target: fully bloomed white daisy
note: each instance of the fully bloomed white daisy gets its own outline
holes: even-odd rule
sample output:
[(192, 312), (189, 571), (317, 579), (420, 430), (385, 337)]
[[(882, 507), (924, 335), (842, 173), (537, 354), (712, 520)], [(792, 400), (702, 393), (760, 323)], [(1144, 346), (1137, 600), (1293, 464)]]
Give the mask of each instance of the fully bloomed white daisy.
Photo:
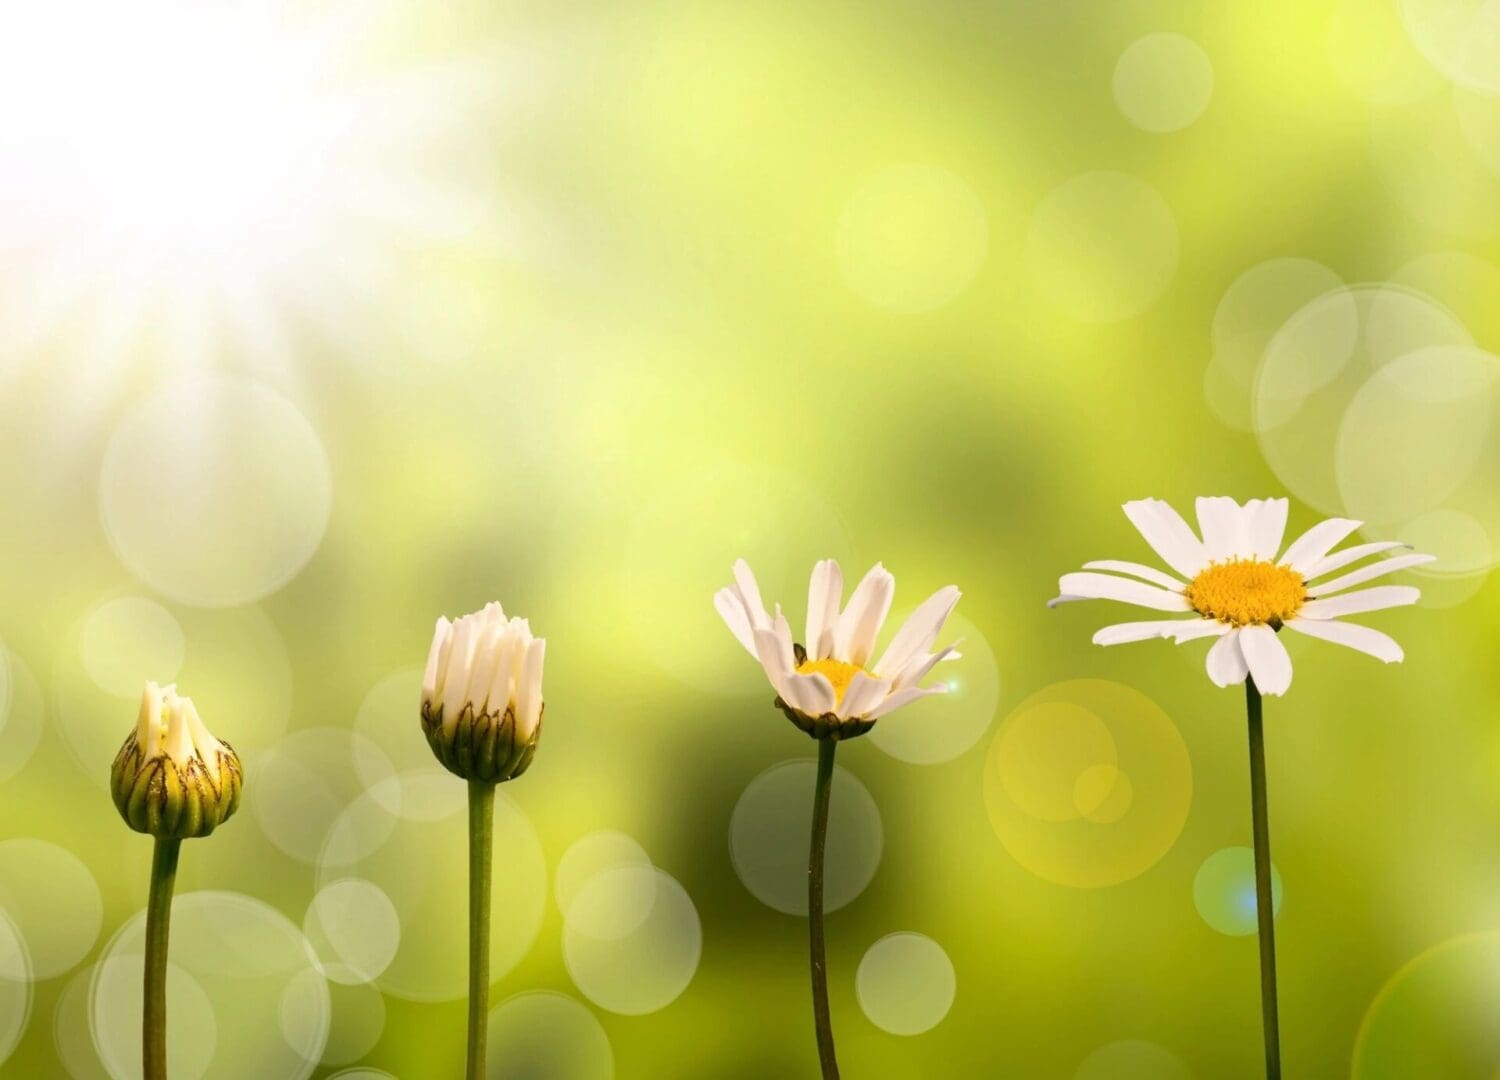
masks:
[(842, 610), (843, 576), (835, 560), (820, 560), (811, 572), (804, 644), (797, 644), (778, 603), (774, 619), (764, 606), (753, 571), (743, 558), (733, 565), (735, 584), (721, 589), (714, 597), (716, 609), (744, 648), (761, 664), (778, 697), (778, 705), (797, 726), (815, 738), (849, 738), (868, 731), (879, 718), (919, 698), (948, 689), (941, 684), (925, 688), (919, 684), (939, 661), (958, 658), (955, 645), (932, 651), (937, 635), (962, 594), (954, 585), (938, 590), (908, 617), (877, 661), (872, 662), (876, 641), (893, 603), (895, 578), (878, 563), (863, 578)]
[(1163, 637), (1181, 642), (1207, 637), (1218, 637), (1207, 656), (1208, 675), (1220, 687), (1243, 683), (1249, 674), (1262, 694), (1282, 695), (1292, 683), (1292, 663), (1276, 632), (1282, 628), (1347, 646), (1389, 663), (1403, 660), (1402, 647), (1384, 633), (1339, 618), (1415, 603), (1421, 594), (1412, 586), (1389, 585), (1346, 591), (1386, 575), (1434, 560), (1434, 556), (1416, 553), (1375, 559), (1332, 578), (1334, 572), (1406, 545), (1392, 541), (1367, 543), (1332, 551), (1363, 523), (1338, 517), (1320, 522), (1282, 550), (1288, 499), (1251, 500), (1242, 506), (1227, 496), (1196, 499), (1200, 537), (1170, 505), (1154, 498), (1126, 503), (1123, 511), (1173, 574), (1133, 562), (1106, 560), (1085, 563), (1084, 571), (1061, 576), (1057, 602), (1105, 598), (1160, 611), (1182, 613), (1178, 618), (1120, 623), (1098, 630), (1092, 641), (1103, 646)]

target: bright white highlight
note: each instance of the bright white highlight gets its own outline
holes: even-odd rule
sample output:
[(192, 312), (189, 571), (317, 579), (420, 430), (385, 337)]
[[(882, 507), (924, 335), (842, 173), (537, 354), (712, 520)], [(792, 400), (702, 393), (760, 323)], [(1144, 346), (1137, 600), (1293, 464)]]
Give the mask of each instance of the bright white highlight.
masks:
[(416, 2), (305, 6), (285, 0), (150, 0), (124, 5), (101, 0), (50, 0), (42, 4), (8, 5), (0, 40), (0, 266), (10, 279), (0, 303), (0, 334), (10, 347), (42, 346), (64, 329), (81, 336), (81, 352), (118, 362), (144, 343), (180, 369), (230, 345), (269, 365), (286, 363), (288, 328), (305, 323), (347, 339), (364, 334), (365, 312), (398, 276), (400, 252), (440, 241), (493, 248), (497, 235), (492, 126), (499, 116), (502, 73), (516, 67), (477, 53), (412, 68), (381, 58), (385, 42), (403, 39), (405, 22), (424, 16)]

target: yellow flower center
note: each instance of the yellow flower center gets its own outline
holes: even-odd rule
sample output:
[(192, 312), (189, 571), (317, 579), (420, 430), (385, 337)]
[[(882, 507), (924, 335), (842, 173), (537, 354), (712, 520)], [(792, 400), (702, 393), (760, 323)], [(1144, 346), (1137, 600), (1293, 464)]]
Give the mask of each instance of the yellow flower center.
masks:
[(829, 658), (825, 659), (804, 661), (795, 668), (800, 675), (822, 674), (828, 679), (834, 690), (837, 703), (841, 703), (854, 677), (865, 669), (855, 665)]
[(1300, 574), (1288, 567), (1261, 560), (1236, 559), (1210, 564), (1187, 585), (1185, 595), (1192, 608), (1204, 616), (1237, 626), (1256, 624), (1278, 625), (1294, 615), (1306, 598), (1306, 587)]

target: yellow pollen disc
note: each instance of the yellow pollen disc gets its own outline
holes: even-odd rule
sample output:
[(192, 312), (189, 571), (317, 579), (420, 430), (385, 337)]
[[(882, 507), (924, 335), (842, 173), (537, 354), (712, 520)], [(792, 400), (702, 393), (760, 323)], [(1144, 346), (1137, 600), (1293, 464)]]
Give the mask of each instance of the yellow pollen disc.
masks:
[(1293, 616), (1306, 599), (1306, 587), (1300, 574), (1288, 567), (1261, 560), (1236, 559), (1210, 564), (1188, 584), (1185, 595), (1192, 608), (1204, 616), (1237, 626), (1256, 624), (1278, 625)]
[(806, 675), (818, 673), (824, 675), (832, 685), (837, 702), (841, 702), (854, 677), (863, 671), (861, 667), (830, 658), (826, 659), (805, 661), (796, 668), (798, 673)]

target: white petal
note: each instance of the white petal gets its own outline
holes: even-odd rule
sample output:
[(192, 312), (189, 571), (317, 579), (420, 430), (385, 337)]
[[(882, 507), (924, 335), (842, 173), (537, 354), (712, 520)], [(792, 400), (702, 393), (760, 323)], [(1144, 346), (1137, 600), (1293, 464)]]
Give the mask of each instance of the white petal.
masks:
[(1092, 640), (1095, 645), (1108, 646), (1158, 638), (1170, 638), (1179, 643), (1188, 640), (1227, 633), (1232, 628), (1229, 624), (1196, 616), (1186, 619), (1138, 621), (1111, 625), (1103, 628), (1095, 633)]
[(1221, 636), (1209, 650), (1206, 660), (1207, 671), (1211, 679), (1217, 686), (1224, 687), (1243, 683), (1249, 670), (1239, 643), (1240, 631), (1236, 630)]
[(1275, 559), (1283, 540), (1290, 501), (1284, 497), (1278, 499), (1250, 500), (1245, 506), (1250, 554), (1258, 559), (1270, 561)]
[(422, 694), (424, 702), (431, 703), (434, 699), (442, 670), (452, 640), (451, 623), (446, 617), (440, 617), (436, 623), (423, 680)]
[(1233, 498), (1221, 497), (1198, 497), (1194, 506), (1208, 559), (1219, 561), (1243, 554), (1249, 549), (1248, 527), (1248, 515)]
[(738, 558), (733, 567), (736, 583), (752, 626), (758, 630), (770, 626), (770, 617), (763, 603), (756, 579), (746, 560)]
[(723, 620), (736, 638), (752, 656), (757, 656), (752, 628), (749, 617), (738, 589), (731, 586), (720, 589), (714, 596), (714, 605)]
[(144, 689), (139, 713), (136, 737), (137, 745), (147, 761), (158, 755), (162, 720), (163, 691), (155, 682), (148, 681)]
[(1183, 595), (1140, 582), (1098, 573), (1077, 572), (1063, 575), (1059, 582), (1060, 592), (1064, 597), (1084, 597), (1094, 599), (1110, 599), (1164, 611), (1187, 611), (1192, 609)]
[(861, 671), (855, 675), (845, 693), (843, 700), (838, 703), (835, 712), (839, 718), (862, 717), (876, 707), (887, 695), (891, 687), (890, 680), (873, 677)]
[(1307, 579), (1309, 570), (1325, 557), (1332, 548), (1361, 526), (1362, 522), (1347, 519), (1333, 518), (1324, 521), (1314, 526), (1292, 543), (1277, 561), (1281, 565), (1287, 565)]
[(1223, 636), (1235, 629), (1231, 624), (1208, 618), (1182, 620), (1176, 624), (1180, 628), (1168, 635), (1178, 644), (1207, 637)]
[(839, 617), (834, 633), (834, 657), (857, 666), (864, 666), (872, 651), (877, 636), (888, 614), (894, 595), (894, 577), (878, 562), (864, 577), (854, 591), (847, 606)]
[(773, 630), (781, 653), (781, 664), (789, 672), (795, 670), (796, 663), (792, 637), (788, 621), (778, 608)]
[(1384, 541), (1358, 545), (1328, 555), (1309, 568), (1303, 575), (1305, 581), (1311, 581), (1368, 556), (1397, 548), (1410, 548), (1411, 545), (1398, 541)]
[(1192, 579), (1210, 560), (1206, 548), (1176, 510), (1162, 500), (1146, 499), (1126, 503), (1123, 508), (1126, 515), (1166, 564), (1185, 578)]
[(524, 660), (527, 647), (516, 633), (507, 628), (501, 639), (495, 659), (492, 677), (485, 699), (492, 711), (502, 712), (507, 707), (513, 704), (518, 696), (517, 675), (520, 662)]
[(1084, 564), (1083, 570), (1104, 570), (1136, 577), (1168, 589), (1181, 592), (1186, 587), (1186, 583), (1153, 567), (1133, 562), (1118, 560), (1094, 560)]
[(836, 560), (829, 559), (816, 562), (810, 580), (804, 645), (811, 659), (823, 659), (832, 655), (833, 633), (842, 599), (843, 585), (841, 569)]
[(793, 671), (792, 666), (787, 660), (781, 639), (774, 629), (758, 629), (754, 631), (757, 648), (757, 655), (770, 682), (779, 691), (786, 683)]
[(808, 716), (820, 716), (834, 711), (836, 706), (836, 695), (829, 680), (819, 672), (807, 675), (794, 674), (788, 677), (778, 691), (783, 700), (794, 708)]
[(463, 700), (472, 705), (476, 713), (482, 712), (488, 696), (502, 640), (507, 630), (505, 624), (496, 625), (491, 622), (484, 625), (476, 642), (475, 660), (467, 686), (463, 693)]
[(453, 702), (453, 708), (447, 711), (456, 714), (462, 704), (462, 696), (466, 690), (472, 666), (474, 645), (479, 621), (472, 616), (464, 616), (455, 621), (454, 627), (453, 642), (436, 691), (436, 699), (440, 702)]
[(911, 686), (893, 692), (871, 711), (864, 716), (865, 720), (874, 721), (911, 702), (932, 694), (945, 692), (947, 687), (941, 683), (935, 686), (926, 688)]
[(937, 664), (946, 660), (960, 658), (955, 645), (947, 647), (934, 654), (913, 656), (908, 662), (895, 676), (892, 683), (893, 690), (919, 683)]
[(1274, 630), (1266, 624), (1256, 624), (1243, 627), (1238, 636), (1241, 649), (1256, 687), (1262, 694), (1276, 696), (1284, 694), (1291, 684), (1293, 672), (1290, 656)]
[(194, 756), (193, 729), (190, 718), (194, 708), (190, 699), (174, 696), (168, 704), (167, 729), (162, 748), (165, 754), (175, 762), (185, 763)]
[(1315, 585), (1308, 590), (1308, 595), (1312, 597), (1323, 597), (1379, 577), (1418, 565), (1435, 561), (1436, 556), (1415, 553), (1376, 562), (1352, 571), (1328, 582)]
[(1310, 636), (1350, 647), (1388, 663), (1401, 662), (1404, 658), (1404, 650), (1394, 639), (1375, 629), (1356, 624), (1332, 620), (1290, 619), (1284, 625), (1288, 628)]
[(525, 655), (516, 704), (516, 734), (518, 739), (527, 739), (535, 731), (540, 718), (543, 700), (542, 688), (544, 659), (546, 643), (545, 639), (537, 638), (531, 641)]
[(1300, 618), (1325, 620), (1342, 616), (1413, 604), (1420, 600), (1420, 591), (1415, 587), (1386, 585), (1339, 595), (1325, 599), (1311, 600), (1303, 604), (1296, 614)]
[(937, 591), (908, 616), (875, 666), (874, 671), (880, 675), (889, 677), (901, 671), (914, 657), (926, 654), (931, 648), (944, 623), (961, 596), (960, 589), (951, 585)]

